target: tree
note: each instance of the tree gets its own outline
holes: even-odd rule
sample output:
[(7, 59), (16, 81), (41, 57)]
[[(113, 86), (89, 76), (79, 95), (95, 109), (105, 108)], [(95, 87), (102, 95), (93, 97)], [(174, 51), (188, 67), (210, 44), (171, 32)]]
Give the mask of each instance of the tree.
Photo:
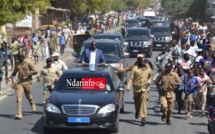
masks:
[(206, 0), (194, 0), (192, 4), (186, 14), (187, 17), (190, 17), (194, 19), (192, 20), (203, 21), (204, 21), (205, 17), (206, 17), (205, 14)]
[(186, 14), (189, 9), (194, 0), (176, 0), (178, 1), (174, 0), (162, 0), (161, 3), (162, 7), (168, 12), (168, 14), (174, 17), (180, 16)]
[(111, 4), (112, 5), (111, 8), (112, 10), (117, 11), (123, 10), (127, 8), (127, 6), (124, 0), (113, 0)]
[(127, 9), (134, 10), (138, 8), (144, 8), (149, 6), (150, 2), (150, 0), (124, 0), (127, 6)]
[(25, 16), (35, 12), (37, 10), (35, 9), (39, 9), (41, 12), (45, 12), (47, 7), (51, 5), (50, 4), (48, 0), (0, 0), (0, 26), (5, 24), (8, 23), (13, 23), (18, 21), (24, 19)]

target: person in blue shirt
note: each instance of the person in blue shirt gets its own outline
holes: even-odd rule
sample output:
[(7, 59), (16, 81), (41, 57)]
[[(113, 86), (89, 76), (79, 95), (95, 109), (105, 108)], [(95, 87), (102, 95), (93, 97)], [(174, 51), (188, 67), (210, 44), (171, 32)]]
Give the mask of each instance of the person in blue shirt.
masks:
[(197, 96), (197, 93), (198, 87), (200, 84), (196, 76), (194, 76), (194, 74), (192, 70), (188, 70), (188, 79), (186, 83), (185, 88), (186, 97), (188, 100), (188, 112), (187, 116), (189, 116), (189, 118), (192, 118), (193, 111), (195, 104)]
[(196, 38), (196, 33), (195, 35), (194, 31), (192, 31), (190, 37), (190, 44), (193, 44), (191, 43), (195, 44)]
[(64, 53), (66, 41), (66, 39), (63, 32), (62, 31), (62, 35), (61, 35), (59, 40), (60, 44), (60, 54), (63, 55)]
[(178, 114), (180, 114), (183, 109), (184, 112), (185, 108), (184, 103), (185, 89), (185, 84), (188, 79), (188, 77), (184, 72), (182, 68), (180, 68), (177, 73), (178, 73), (179, 76), (181, 81), (181, 85), (177, 88), (176, 89), (176, 99), (178, 106)]

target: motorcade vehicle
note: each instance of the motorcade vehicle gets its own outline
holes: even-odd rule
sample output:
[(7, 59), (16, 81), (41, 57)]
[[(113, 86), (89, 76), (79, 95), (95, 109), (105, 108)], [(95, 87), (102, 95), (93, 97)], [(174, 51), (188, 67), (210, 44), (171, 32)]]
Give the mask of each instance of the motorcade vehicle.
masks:
[(129, 19), (125, 20), (125, 29), (134, 27), (138, 27), (139, 25), (139, 23), (137, 19)]
[(168, 23), (166, 21), (160, 20), (150, 20), (151, 26), (165, 26), (163, 25), (168, 26)]
[(167, 46), (171, 47), (172, 43), (172, 37), (171, 30), (169, 26), (153, 26), (155, 27), (151, 27), (150, 31), (151, 35), (153, 38), (153, 42), (152, 44), (153, 50), (160, 50), (163, 48), (161, 47)]
[(59, 128), (74, 129), (99, 129), (106, 130), (112, 133), (117, 133), (119, 130), (119, 112), (124, 113), (124, 89), (123, 84), (115, 72), (115, 70), (110, 66), (98, 66), (96, 65), (92, 66), (82, 66), (65, 71), (62, 75), (51, 93), (49, 98), (45, 104), (44, 109), (44, 113), (43, 117), (44, 121), (43, 126), (45, 134)]
[(124, 45), (128, 46), (127, 47), (127, 52), (133, 57), (137, 55), (138, 54), (146, 54), (147, 57), (151, 57), (152, 53), (152, 41), (150, 33), (148, 28), (145, 28), (139, 27), (137, 28), (131, 28), (127, 29), (126, 34), (124, 40), (125, 40)]
[(97, 39), (95, 40), (100, 39), (104, 39), (117, 40), (121, 41), (122, 44), (124, 44), (124, 39), (122, 35), (118, 33), (100, 33), (102, 34), (97, 34), (93, 35), (90, 39)]

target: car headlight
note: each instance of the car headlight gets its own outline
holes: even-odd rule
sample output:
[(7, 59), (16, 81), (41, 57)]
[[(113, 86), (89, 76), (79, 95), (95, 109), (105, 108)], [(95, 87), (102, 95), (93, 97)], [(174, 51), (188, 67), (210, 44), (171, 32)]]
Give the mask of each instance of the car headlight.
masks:
[(144, 42), (144, 47), (148, 47), (151, 46), (151, 41), (148, 41)]
[(166, 42), (167, 41), (171, 41), (172, 39), (172, 37), (165, 37)]
[(58, 109), (60, 108), (58, 108), (54, 105), (50, 103), (47, 103), (45, 107), (45, 110), (49, 112), (56, 113), (60, 113), (62, 112)]
[(116, 107), (116, 105), (114, 104), (109, 104), (103, 107), (99, 110), (98, 114), (109, 113), (115, 111)]
[(128, 45), (128, 42), (124, 42), (124, 45)]

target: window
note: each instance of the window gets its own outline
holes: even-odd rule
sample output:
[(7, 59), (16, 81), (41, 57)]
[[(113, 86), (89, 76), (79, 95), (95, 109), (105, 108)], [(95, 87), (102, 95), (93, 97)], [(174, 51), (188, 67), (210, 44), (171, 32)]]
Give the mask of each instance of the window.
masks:
[(111, 70), (110, 73), (113, 83), (113, 84), (116, 90), (118, 87), (119, 83), (119, 79), (115, 72), (113, 71), (115, 70)]

